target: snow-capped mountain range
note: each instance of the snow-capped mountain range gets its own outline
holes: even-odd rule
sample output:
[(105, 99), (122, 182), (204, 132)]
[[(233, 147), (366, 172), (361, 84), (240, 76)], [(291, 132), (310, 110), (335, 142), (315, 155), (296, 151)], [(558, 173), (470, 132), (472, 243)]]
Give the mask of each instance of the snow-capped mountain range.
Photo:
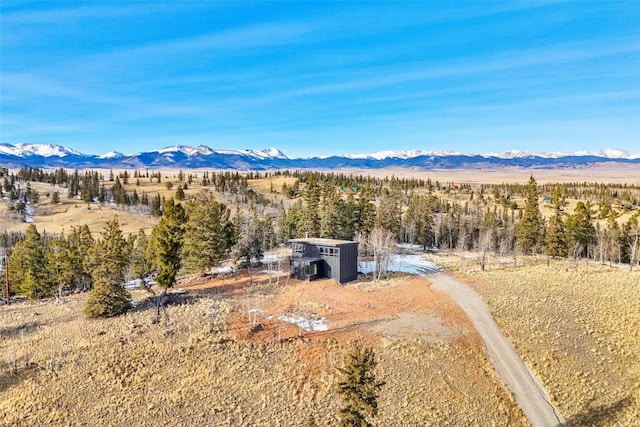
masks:
[(570, 153), (555, 152), (551, 153), (513, 150), (500, 153), (472, 154), (449, 151), (408, 150), (404, 151), (381, 151), (377, 153), (322, 157), (291, 158), (276, 148), (268, 148), (264, 150), (243, 150), (213, 149), (207, 146), (176, 145), (153, 151), (125, 154), (112, 151), (102, 155), (88, 155), (63, 146), (48, 144), (4, 144), (0, 145), (0, 166), (14, 168), (25, 166), (40, 167), (87, 168), (91, 167), (114, 168), (170, 167), (175, 168), (208, 168), (242, 170), (252, 169), (256, 170), (294, 168), (323, 169), (348, 168), (372, 168), (405, 167), (427, 169), (441, 168), (521, 167), (546, 168), (583, 166), (607, 162), (640, 164), (640, 155), (617, 149), (605, 149), (592, 152), (582, 151)]

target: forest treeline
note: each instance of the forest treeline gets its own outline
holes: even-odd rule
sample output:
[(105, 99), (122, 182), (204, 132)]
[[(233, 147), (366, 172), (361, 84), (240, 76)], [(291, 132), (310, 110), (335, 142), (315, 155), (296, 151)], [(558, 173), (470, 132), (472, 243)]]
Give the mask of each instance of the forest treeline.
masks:
[[(380, 178), (329, 173), (287, 171), (271, 173), (203, 173), (198, 177), (180, 172), (177, 185), (189, 186), (198, 178), (205, 189), (185, 200), (171, 198), (160, 202), (160, 221), (148, 236), (144, 232), (124, 237), (116, 220), (109, 223), (96, 240), (86, 226), (75, 227), (66, 235), (40, 234), (33, 224), (23, 233), (0, 233), (0, 246), (10, 250), (8, 268), (11, 291), (37, 298), (57, 293), (103, 288), (103, 292), (114, 295), (125, 279), (152, 277), (165, 289), (172, 286), (179, 273), (205, 272), (231, 257), (242, 267), (261, 260), (263, 251), (297, 237), (320, 237), (361, 241), (361, 249), (368, 250), (373, 230), (384, 230), (396, 241), (420, 245), (423, 249), (468, 250), (481, 251), (483, 264), (487, 255), (545, 254), (550, 257), (587, 258), (601, 262), (637, 265), (640, 234), (640, 214), (636, 211), (623, 223), (618, 220), (620, 209), (632, 210), (637, 204), (638, 187), (591, 184), (563, 184), (539, 187), (533, 177), (525, 184), (484, 185), (474, 188), (416, 179)], [(40, 181), (65, 186), (77, 195), (105, 188), (104, 178), (95, 172), (69, 174), (62, 170), (47, 172), (35, 169), (22, 169), (17, 175), (3, 174), (5, 194), (15, 191), (17, 182)], [(249, 181), (282, 174), (294, 178), (294, 184), (270, 191), (292, 197), (288, 202), (268, 200), (250, 189)], [(123, 175), (112, 176), (111, 195), (130, 180), (151, 179), (162, 180), (159, 174), (135, 173), (131, 176)], [(607, 201), (608, 208), (579, 201), (573, 210), (567, 211), (567, 199), (578, 194)], [(539, 210), (540, 197), (549, 194), (545, 203), (553, 208), (553, 214), (545, 219)], [(219, 201), (212, 191), (235, 196), (236, 204), (230, 207)], [(610, 199), (615, 196), (620, 208), (612, 209)], [(461, 197), (446, 197), (451, 188)]]

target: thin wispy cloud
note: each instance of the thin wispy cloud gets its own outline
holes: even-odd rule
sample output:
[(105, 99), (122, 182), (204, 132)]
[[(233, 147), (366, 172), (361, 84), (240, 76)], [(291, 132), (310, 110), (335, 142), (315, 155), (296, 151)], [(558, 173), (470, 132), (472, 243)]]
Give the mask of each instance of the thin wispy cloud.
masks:
[[(3, 40), (0, 87), (0, 140), (91, 145), (96, 140), (94, 151), (131, 151), (116, 145), (134, 144), (153, 149), (159, 145), (208, 143), (222, 148), (278, 146), (286, 152), (323, 150), (378, 151), (392, 146), (405, 149), (443, 149), (511, 140), (513, 150), (535, 141), (564, 139), (577, 147), (602, 141), (603, 132), (619, 144), (637, 144), (637, 127), (640, 57), (637, 27), (640, 12), (627, 3), (499, 2), (366, 2), (339, 3), (221, 2), (155, 2), (2, 4), (0, 34)], [(105, 140), (116, 144), (105, 150)], [(531, 134), (518, 135), (520, 129)]]

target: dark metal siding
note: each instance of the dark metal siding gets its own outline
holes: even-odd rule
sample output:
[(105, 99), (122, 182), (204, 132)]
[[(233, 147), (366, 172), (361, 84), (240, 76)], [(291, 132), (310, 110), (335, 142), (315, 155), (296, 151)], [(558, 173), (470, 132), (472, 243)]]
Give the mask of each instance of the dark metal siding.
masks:
[[(333, 279), (340, 283), (346, 283), (357, 279), (357, 243), (353, 242), (337, 244), (329, 244), (325, 245), (306, 242), (294, 242), (292, 249), (292, 277), (297, 277), (303, 280), (313, 280), (320, 277), (325, 277)], [(317, 259), (320, 258), (324, 261), (318, 264), (318, 274), (311, 277), (304, 273), (304, 265), (308, 265), (310, 259)]]
[(357, 244), (352, 244), (340, 245), (340, 253), (339, 260), (340, 264), (339, 271), (340, 271), (339, 278), (335, 279), (340, 283), (346, 283), (357, 279)]

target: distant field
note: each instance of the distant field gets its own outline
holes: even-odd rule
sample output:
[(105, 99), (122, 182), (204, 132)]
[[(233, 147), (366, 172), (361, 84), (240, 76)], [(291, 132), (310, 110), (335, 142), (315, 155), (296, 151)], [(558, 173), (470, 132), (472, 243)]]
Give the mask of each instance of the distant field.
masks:
[(346, 170), (341, 172), (383, 177), (393, 175), (400, 177), (430, 178), (434, 181), (477, 184), (495, 184), (516, 182), (521, 183), (526, 183), (530, 176), (534, 176), (538, 184), (555, 183), (582, 182), (625, 183), (640, 184), (640, 165), (602, 165), (578, 168), (539, 169), (515, 168), (454, 169), (446, 170), (395, 169), (375, 170)]
[[(428, 179), (433, 181), (477, 184), (486, 183), (525, 183), (530, 175), (534, 176), (539, 184), (562, 182), (594, 182), (640, 184), (640, 167), (620, 165), (610, 166), (600, 165), (591, 167), (571, 169), (520, 169), (512, 168), (475, 170), (471, 169), (457, 170), (420, 170), (398, 169), (372, 170), (334, 170), (325, 172), (368, 175), (379, 177), (388, 177), (392, 175), (398, 177)], [(64, 189), (58, 189), (61, 193), (61, 205), (53, 206), (50, 202), (50, 195), (56, 188), (50, 185), (41, 183), (31, 183), (41, 196), (40, 203), (34, 209), (33, 221), (39, 229), (51, 232), (68, 231), (71, 225), (88, 224), (94, 234), (103, 228), (105, 223), (114, 216), (118, 216), (124, 233), (137, 233), (139, 229), (150, 231), (157, 222), (157, 218), (112, 206), (92, 204), (90, 210), (84, 202), (68, 199)], [(128, 169), (130, 183), (124, 187), (131, 193), (135, 188), (139, 195), (146, 193), (151, 197), (157, 193), (166, 198), (174, 197), (177, 186), (182, 184), (177, 179), (180, 169), (153, 169)], [(271, 176), (266, 178), (250, 180), (249, 185), (253, 190), (272, 200), (285, 200), (286, 207), (292, 203), (281, 194), (283, 184), (293, 185), (296, 179), (292, 177)], [(187, 197), (192, 196), (206, 188), (200, 185), (203, 173), (210, 169), (182, 169), (185, 176), (192, 175), (193, 181), (185, 192)], [(8, 219), (5, 205), (0, 203), (0, 217), (5, 218), (0, 229), (11, 231), (24, 230), (28, 224)], [(135, 171), (143, 174), (160, 171), (162, 182), (144, 176), (140, 177), (138, 186), (133, 175)], [(470, 196), (460, 195), (444, 195), (445, 198), (464, 202)], [(230, 205), (234, 203), (234, 196), (217, 195), (221, 201)], [(550, 208), (541, 203), (540, 207), (543, 215), (548, 216), (553, 212)], [(565, 212), (571, 213), (577, 201), (568, 199), (569, 205), (565, 208)], [(107, 180), (111, 170), (99, 169), (99, 171)], [(628, 212), (617, 219), (621, 223), (627, 220), (630, 215)], [(115, 175), (119, 174), (123, 170), (112, 170)], [(170, 190), (166, 187), (169, 182), (174, 186)], [(514, 199), (521, 205), (523, 200)], [(112, 183), (105, 181), (108, 188)], [(207, 187), (208, 191), (213, 191), (212, 187)]]

